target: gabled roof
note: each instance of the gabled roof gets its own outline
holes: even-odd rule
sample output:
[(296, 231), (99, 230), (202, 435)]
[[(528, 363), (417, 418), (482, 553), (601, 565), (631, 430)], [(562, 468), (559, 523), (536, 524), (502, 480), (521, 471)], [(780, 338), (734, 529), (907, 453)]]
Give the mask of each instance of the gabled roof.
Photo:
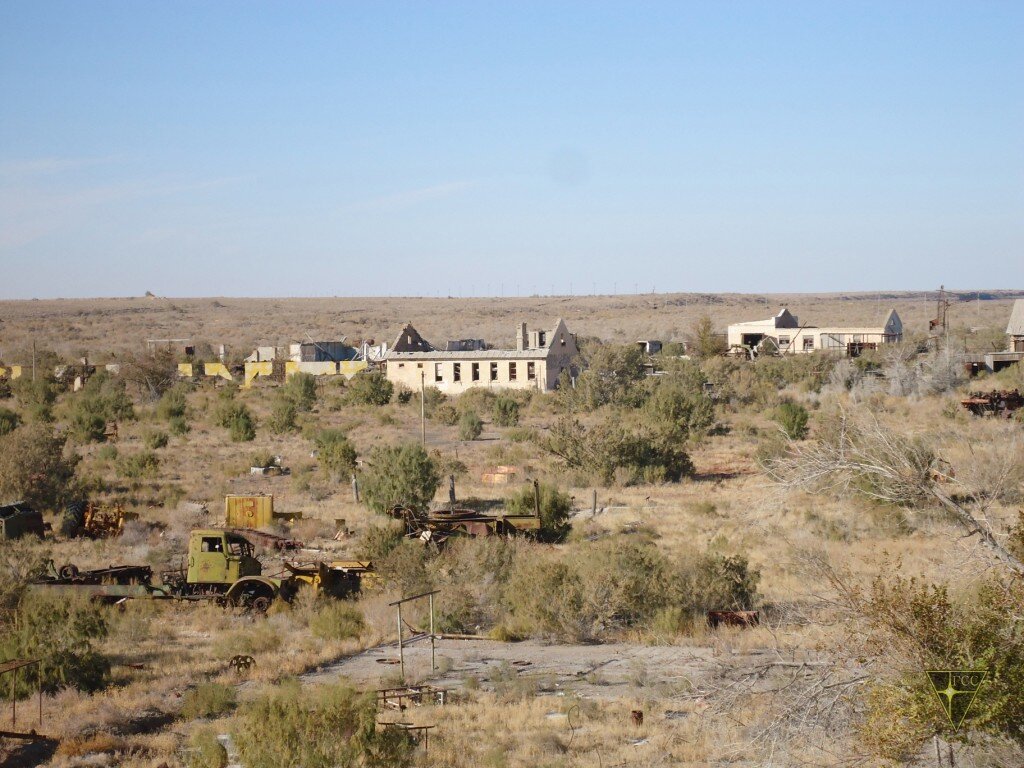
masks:
[(411, 323), (408, 323), (398, 335), (392, 348), (392, 352), (423, 352), (434, 351), (435, 348), (418, 333)]
[(773, 328), (795, 328), (799, 327), (798, 318), (791, 313), (787, 308), (782, 308), (778, 314), (765, 320), (749, 321), (732, 324), (735, 325), (756, 325), (761, 326), (770, 324)]
[(1014, 303), (1006, 331), (1007, 335), (1018, 336), (1024, 335), (1024, 300), (1018, 298)]

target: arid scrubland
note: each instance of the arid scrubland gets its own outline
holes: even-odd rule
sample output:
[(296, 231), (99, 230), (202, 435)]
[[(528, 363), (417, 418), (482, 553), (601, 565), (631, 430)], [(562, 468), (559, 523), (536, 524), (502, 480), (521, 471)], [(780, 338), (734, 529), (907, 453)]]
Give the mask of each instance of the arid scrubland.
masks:
[[(16, 725), (54, 738), (36, 745), (0, 740), (0, 757), (12, 765), (219, 766), (229, 757), (246, 765), (588, 766), (593, 765), (934, 765), (937, 753), (961, 766), (1019, 765), (1024, 759), (1024, 660), (1019, 563), (1024, 556), (1024, 428), (1020, 419), (975, 418), (958, 405), (967, 389), (1024, 388), (1019, 367), (968, 382), (955, 358), (966, 344), (999, 338), (1009, 301), (958, 305), (949, 350), (918, 352), (914, 341), (849, 360), (811, 355), (757, 360), (645, 358), (629, 342), (645, 337), (681, 340), (706, 313), (714, 324), (768, 314), (760, 297), (643, 297), (493, 300), (129, 300), (1, 303), (3, 360), (35, 337), (38, 351), (95, 359), (139, 351), (141, 338), (189, 336), (247, 351), (252, 343), (322, 335), (385, 339), (406, 319), (432, 337), (503, 339), (519, 317), (565, 315), (583, 338), (587, 367), (575, 386), (550, 394), (472, 392), (454, 399), (427, 392), (426, 452), (420, 456), (420, 394), (390, 392), (379, 379), (263, 382), (249, 391), (211, 381), (177, 384), (157, 397), (116, 377), (98, 376), (78, 394), (15, 381), (0, 404), (0, 497), (26, 495), (48, 514), (54, 536), (0, 543), (0, 659), (39, 655), (48, 661), (42, 725), (26, 700)], [(332, 601), (304, 593), (261, 616), (208, 603), (139, 600), (112, 607), (58, 600), (22, 588), (40, 564), (148, 563), (157, 573), (179, 562), (191, 529), (221, 524), (225, 493), (273, 493), (275, 508), (303, 518), (275, 529), (310, 546), (290, 560), (372, 558), (380, 578), (353, 600)], [(372, 509), (425, 494), (438, 508), (448, 505), (448, 476), (454, 476), (458, 505), (483, 510), (528, 506), (535, 478), (543, 490), (544, 529), (538, 539), (450, 539), (442, 549), (405, 538), (396, 521)], [(426, 640), (407, 648), (407, 681), (450, 689), (449, 703), (375, 713), (373, 690), (398, 685), (393, 599), (437, 588), (438, 666), (432, 672)], [(61, 535), (64, 503), (81, 498), (120, 503), (138, 515), (118, 538), (94, 540)], [(986, 669), (990, 674), (961, 730), (952, 729), (925, 678), (926, 669)], [(876, 297), (795, 297), (790, 306), (804, 317), (850, 322), (875, 317)], [(706, 611), (756, 608), (759, 626), (709, 628)], [(374, 724), (376, 720), (432, 725), (428, 750)], [(934, 304), (894, 298), (908, 330), (926, 328)], [(249, 466), (279, 455), (288, 476), (251, 477)], [(481, 476), (498, 465), (516, 468), (508, 486), (485, 484)], [(403, 614), (409, 632), (427, 627), (424, 606), (413, 604)], [(227, 664), (237, 654), (254, 656), (257, 666), (239, 674)], [(261, 551), (265, 573), (282, 571), (280, 552)], [(354, 502), (350, 479), (354, 460), (364, 497)], [(107, 421), (118, 422), (117, 442), (102, 439)], [(46, 460), (46, 477), (30, 471)]]

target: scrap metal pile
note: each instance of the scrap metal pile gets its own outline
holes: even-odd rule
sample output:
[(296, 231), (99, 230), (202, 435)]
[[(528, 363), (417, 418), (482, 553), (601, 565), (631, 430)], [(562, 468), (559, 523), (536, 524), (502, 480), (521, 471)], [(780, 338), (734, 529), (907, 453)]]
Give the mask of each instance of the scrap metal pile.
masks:
[(431, 511), (427, 510), (415, 510), (397, 505), (388, 512), (393, 518), (404, 520), (407, 536), (440, 545), (453, 536), (530, 535), (540, 530), (540, 518), (538, 514), (508, 514), (492, 515), (469, 509), (455, 509)]
[(971, 392), (968, 398), (961, 401), (961, 405), (975, 415), (982, 416), (990, 414), (1010, 418), (1014, 412), (1024, 406), (1024, 397), (1017, 389), (1012, 390), (999, 390), (987, 392)]

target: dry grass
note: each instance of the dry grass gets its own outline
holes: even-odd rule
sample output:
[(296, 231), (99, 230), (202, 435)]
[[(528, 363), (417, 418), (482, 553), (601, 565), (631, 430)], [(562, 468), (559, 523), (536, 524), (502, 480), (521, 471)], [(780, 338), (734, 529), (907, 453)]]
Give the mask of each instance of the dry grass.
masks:
[[(534, 477), (559, 483), (577, 499), (573, 539), (644, 530), (671, 556), (699, 550), (744, 551), (762, 574), (761, 589), (769, 621), (755, 630), (709, 630), (700, 624), (687, 636), (660, 637), (641, 632), (618, 638), (634, 647), (653, 647), (703, 659), (694, 687), (682, 689), (652, 664), (636, 668), (633, 682), (602, 684), (599, 670), (587, 684), (601, 695), (580, 697), (566, 685), (503, 697), (487, 679), (447, 710), (417, 709), (409, 716), (439, 725), (418, 764), (434, 766), (749, 764), (752, 739), (778, 714), (766, 696), (752, 695), (721, 711), (722, 681), (769, 652), (808, 660), (844, 648), (844, 622), (832, 626), (810, 608), (823, 589), (804, 561), (806, 551), (821, 553), (861, 584), (901, 561), (906, 572), (944, 580), (985, 572), (991, 561), (943, 517), (925, 512), (905, 518), (899, 511), (852, 500), (779, 492), (770, 487), (754, 461), (759, 444), (775, 426), (756, 406), (721, 412), (726, 431), (692, 446), (697, 477), (679, 484), (598, 488), (598, 513), (590, 512), (593, 488), (559, 467), (533, 442), (511, 442), (507, 431), (486, 423), (482, 440), (461, 442), (455, 428), (427, 422), (428, 449), (468, 468), (457, 480), (458, 497), (497, 501)], [(259, 619), (207, 605), (135, 602), (110, 612), (112, 632), (103, 649), (114, 661), (114, 686), (92, 697), (68, 690), (47, 699), (42, 731), (63, 739), (51, 765), (184, 766), (189, 734), (203, 724), (176, 720), (183, 697), (203, 681), (239, 685), (240, 700), (286, 677), (306, 673), (394, 637), (390, 594), (366, 594), (358, 601), (367, 625), (358, 639), (327, 643), (312, 636), (306, 625), (316, 605), (304, 600)], [(459, 301), (457, 314), (448, 300), (136, 300), (0, 302), (4, 352), (24, 347), (30, 337), (65, 354), (128, 350), (145, 337), (193, 336), (248, 345), (312, 336), (387, 339), (409, 318), (429, 338), (480, 336), (503, 343), (513, 322), (565, 316), (574, 331), (615, 339), (678, 338), (706, 310), (719, 323), (765, 315), (763, 297), (638, 296)], [(96, 445), (84, 446), (81, 472), (108, 487), (107, 498), (120, 500), (141, 518), (121, 541), (52, 541), (48, 556), (85, 567), (141, 561), (162, 569), (184, 551), (188, 529), (221, 523), (224, 493), (273, 492), (277, 509), (304, 515), (288, 532), (320, 550), (310, 557), (354, 557), (361, 532), (381, 519), (353, 501), (349, 485), (327, 482), (310, 458), (311, 442), (300, 434), (274, 435), (260, 427), (255, 442), (235, 445), (207, 417), (218, 395), (209, 383), (188, 396), (193, 431), (156, 450), (162, 465), (157, 479), (127, 483)], [(951, 463), (976, 467), (959, 479), (976, 484), (990, 482), (976, 458), (989, 468), (1019, 436), (1019, 426), (943, 414), (950, 397), (909, 400), (877, 396), (872, 405), (883, 417), (939, 439)], [(310, 420), (319, 428), (343, 428), (364, 457), (377, 444), (419, 439), (419, 411), (416, 403), (378, 407), (340, 407), (336, 385), (328, 383)], [(769, 311), (785, 302), (804, 319), (856, 323), (877, 317), (875, 297), (771, 297)], [(855, 738), (851, 726), (837, 733), (787, 737), (774, 746), (776, 764), (834, 764), (826, 746), (839, 752)], [(120, 455), (140, 450), (156, 418), (142, 406), (138, 422), (121, 424)], [(248, 475), (248, 457), (259, 450), (279, 455), (294, 475), (259, 479)], [(551, 422), (552, 399), (538, 396), (524, 411), (520, 427), (542, 435)], [(923, 324), (935, 307), (918, 294), (893, 298), (907, 325)], [(519, 468), (514, 485), (494, 488), (481, 482), (481, 474), (497, 463)], [(238, 394), (261, 421), (270, 413), (269, 385)], [(1012, 519), (1020, 499), (993, 498), (986, 513), (1000, 525)], [(1005, 323), (1008, 301), (981, 302), (981, 325)], [(235, 653), (253, 654), (258, 666), (241, 678), (226, 666)], [(454, 656), (443, 678), (455, 685), (469, 675)], [(367, 687), (389, 680), (393, 667), (376, 664)], [(813, 410), (820, 398), (794, 389), (788, 393)], [(36, 727), (30, 706), (19, 710), (19, 727)], [(338, 518), (354, 535), (339, 542), (332, 538)], [(263, 553), (268, 572), (280, 569), (280, 555)], [(644, 727), (630, 724), (633, 709), (645, 711)], [(183, 500), (167, 504), (169, 488), (180, 488)], [(973, 325), (975, 306), (960, 312)]]

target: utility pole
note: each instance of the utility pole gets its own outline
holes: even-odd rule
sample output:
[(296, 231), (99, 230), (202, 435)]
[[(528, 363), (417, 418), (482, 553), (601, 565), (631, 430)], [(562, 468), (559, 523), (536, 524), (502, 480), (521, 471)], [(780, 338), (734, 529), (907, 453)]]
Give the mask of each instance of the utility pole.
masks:
[(425, 447), (425, 372), (421, 370), (421, 444), (424, 449)]

